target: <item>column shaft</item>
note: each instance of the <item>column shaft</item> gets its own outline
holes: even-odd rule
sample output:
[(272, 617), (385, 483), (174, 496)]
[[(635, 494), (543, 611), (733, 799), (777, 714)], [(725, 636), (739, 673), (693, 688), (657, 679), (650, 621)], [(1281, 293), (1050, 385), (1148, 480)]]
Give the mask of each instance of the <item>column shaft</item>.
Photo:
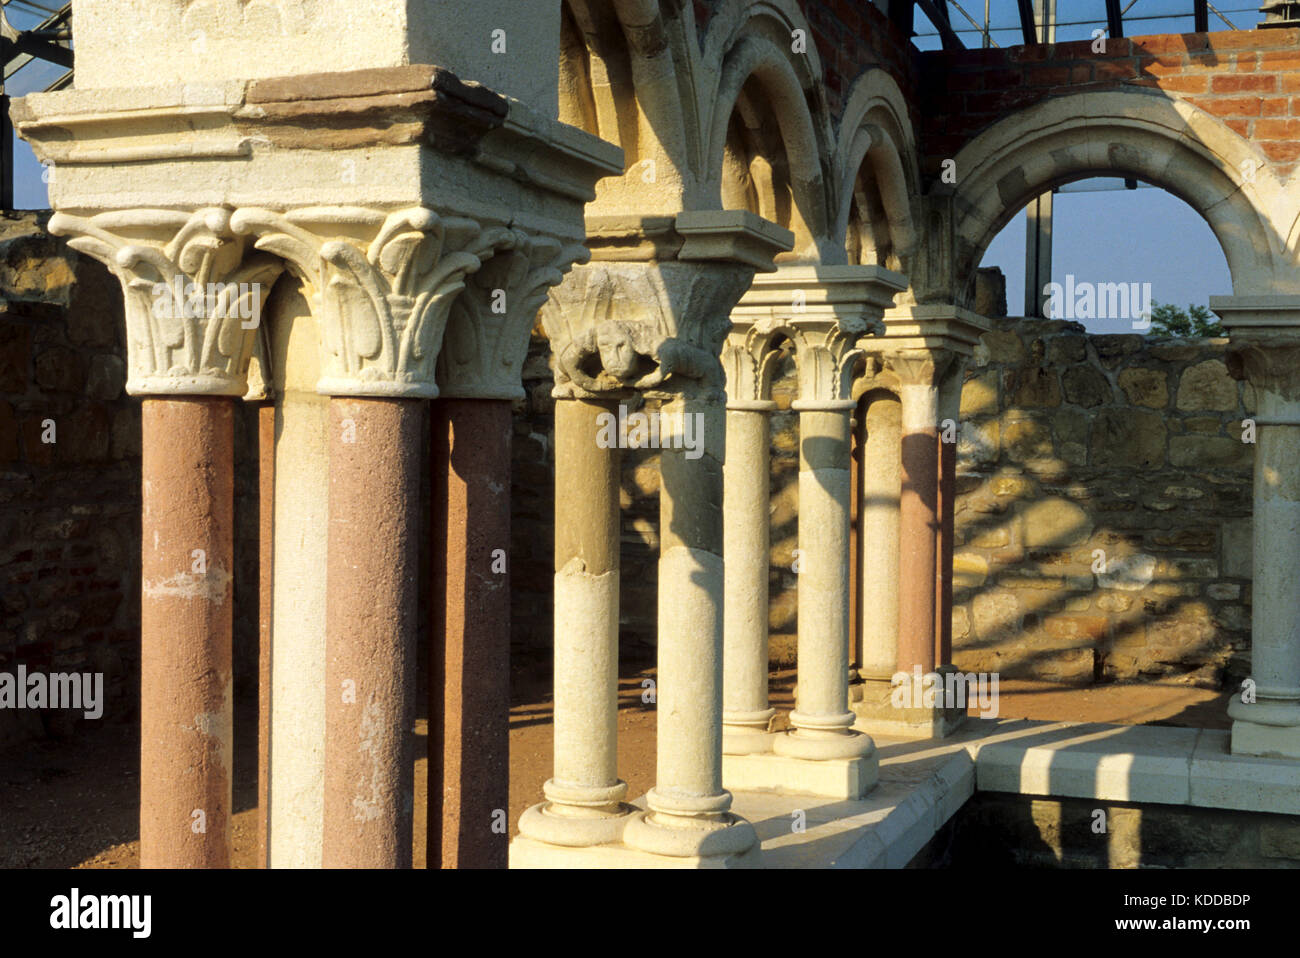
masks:
[(323, 867), (409, 867), (411, 861), (413, 782), (410, 741), (413, 719), (413, 677), (417, 571), (419, 449), (424, 409), (414, 400), (337, 398), (330, 400), (330, 457), (329, 532), (326, 617), (326, 721)]
[(900, 389), (903, 409), (903, 433), (901, 441), (901, 457), (903, 476), (900, 501), (899, 533), (900, 537), (899, 608), (900, 612), (898, 669), (911, 673), (917, 665), (925, 675), (935, 669), (936, 606), (939, 526), (938, 504), (939, 450), (937, 423), (937, 391), (931, 383), (904, 383)]
[(898, 400), (879, 396), (872, 399), (866, 409), (866, 443), (863, 452), (861, 475), (861, 506), (859, 526), (859, 566), (861, 570), (861, 645), (859, 671), (863, 678), (888, 680), (896, 670), (898, 650), (901, 457), (900, 413)]
[(769, 750), (772, 745), (768, 727), (775, 712), (768, 704), (770, 502), (770, 422), (768, 410), (746, 409), (727, 409), (727, 453), (724, 468), (724, 494), (723, 505), (724, 547), (723, 749), (730, 755)]
[(232, 737), (233, 400), (222, 396), (144, 400), (142, 416), (141, 801), (141, 867), (226, 868), (231, 857)]
[(953, 558), (955, 538), (955, 488), (956, 442), (944, 442), (941, 435), (937, 454), (938, 458), (937, 512), (939, 519), (939, 538), (936, 550), (936, 615), (935, 660), (937, 665), (948, 665), (952, 663)]
[(612, 436), (607, 424), (617, 418), (617, 402), (559, 398), (555, 410), (554, 675), (554, 772), (543, 788), (547, 803), (529, 808), (519, 820), (522, 835), (560, 845), (594, 845), (618, 840), (629, 808), (621, 803), (627, 787), (617, 776), (617, 684), (619, 605), (619, 490), (621, 457), (617, 443), (598, 440)]
[(510, 631), (510, 583), (507, 559), (510, 544), (511, 402), (502, 400), (439, 399), (432, 406), (433, 589), (429, 701), (428, 863), (446, 868), (505, 868), (509, 838), (502, 826), (509, 799), (508, 783)]
[(259, 514), (259, 611), (258, 748), (258, 846), (257, 867), (269, 867), (271, 714), (272, 700), (272, 652), (273, 566), (275, 428), (276, 411), (274, 403), (266, 402), (258, 407), (259, 483), (258, 504)]

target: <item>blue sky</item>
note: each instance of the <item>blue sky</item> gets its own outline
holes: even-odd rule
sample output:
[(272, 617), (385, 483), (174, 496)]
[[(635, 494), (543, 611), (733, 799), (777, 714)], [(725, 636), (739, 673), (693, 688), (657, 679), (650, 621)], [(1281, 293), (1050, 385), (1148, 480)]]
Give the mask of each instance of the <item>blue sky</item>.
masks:
[[(1204, 305), (1210, 295), (1232, 292), (1225, 258), (1207, 224), (1182, 201), (1159, 189), (1146, 189), (1056, 194), (1054, 209), (1053, 281), (1064, 283), (1067, 274), (1073, 274), (1077, 283), (1151, 282), (1153, 300), (1186, 306), (1190, 303)], [(1023, 311), (1025, 216), (1019, 213), (990, 245), (982, 265), (999, 265), (1007, 277), (1009, 313), (1019, 316)], [(1189, 0), (1125, 0), (1128, 35), (1189, 31), (1193, 28)], [(1104, 0), (1058, 0), (1058, 41), (1088, 38), (1105, 20)], [(40, 167), (26, 143), (18, 142), (15, 154), (15, 204), (20, 208), (47, 208), (48, 198)], [(989, 0), (994, 41), (1005, 47), (1021, 42), (1016, 0)], [(46, 87), (63, 73), (61, 67), (35, 60), (9, 80), (8, 91), (14, 98)], [(1259, 20), (1257, 0), (1227, 0), (1214, 4), (1240, 28), (1249, 29)], [(954, 21), (967, 46), (980, 46), (981, 38), (949, 1)], [(916, 18), (917, 46), (935, 50), (939, 44), (919, 10)], [(1128, 321), (1093, 320), (1085, 324), (1097, 332), (1132, 332)], [(10, 21), (20, 29), (33, 27), (40, 17), (11, 6), (7, 10)], [(955, 0), (974, 19), (983, 22), (983, 0)], [(1211, 30), (1228, 29), (1211, 13)]]

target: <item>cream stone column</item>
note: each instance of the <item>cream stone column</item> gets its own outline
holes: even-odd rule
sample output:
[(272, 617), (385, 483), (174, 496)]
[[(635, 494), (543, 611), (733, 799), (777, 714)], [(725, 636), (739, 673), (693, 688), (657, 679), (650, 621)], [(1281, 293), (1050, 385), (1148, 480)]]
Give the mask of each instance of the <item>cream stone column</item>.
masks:
[(798, 789), (838, 797), (858, 798), (876, 783), (875, 743), (852, 727), (856, 717), (848, 702), (850, 606), (850, 432), (854, 402), (849, 396), (851, 370), (862, 353), (854, 347), (859, 336), (880, 329), (879, 316), (906, 283), (904, 277), (872, 265), (845, 267), (785, 267), (773, 275), (758, 277), (734, 314), (738, 327), (745, 324), (759, 340), (754, 354), (763, 357), (762, 344), (787, 335), (795, 344), (800, 377), (800, 398), (793, 404), (800, 417), (798, 682), (796, 708), (791, 717), (792, 731), (774, 737), (771, 750), (782, 760), (796, 759), (809, 764), (729, 758), (726, 768), (732, 787), (772, 787), (797, 782)]
[(1254, 386), (1257, 408), (1253, 420), (1256, 442), (1254, 473), (1251, 674), (1247, 684), (1230, 701), (1228, 711), (1233, 721), (1231, 743), (1232, 754), (1300, 760), (1300, 557), (1300, 296), (1211, 296), (1210, 307), (1221, 316), (1230, 336), (1230, 370)]
[[(898, 402), (874, 403), (868, 407), (865, 427), (867, 438), (861, 473), (861, 507), (859, 525), (860, 606), (864, 613), (861, 618), (859, 675), (865, 681), (888, 681), (896, 670), (898, 633), (899, 515), (901, 484), (901, 421), (898, 417)], [(885, 414), (886, 405), (892, 406), (892, 415)]]
[(282, 269), (275, 259), (253, 252), (231, 232), (228, 210), (206, 209), (192, 213), (146, 210), (107, 213), (86, 217), (55, 214), (50, 231), (71, 237), (69, 245), (103, 262), (122, 282), (128, 335), (128, 393), (142, 397), (141, 814), (141, 867), (229, 867), (231, 851), (232, 749), (233, 401), (247, 392), (247, 373), (265, 294)]
[[(576, 269), (541, 315), (553, 349), (558, 394), (588, 397), (638, 395), (662, 403), (651, 440), (660, 447), (659, 667), (656, 683), (657, 783), (645, 798), (647, 809), (590, 827), (608, 829), (608, 839), (587, 851), (572, 846), (591, 842), (585, 834), (562, 849), (567, 835), (537, 830), (545, 806), (521, 818), (521, 837), (512, 848), (512, 864), (519, 867), (616, 863), (700, 867), (740, 863), (757, 844), (753, 827), (729, 812), (731, 797), (721, 786), (722, 692), (722, 473), (726, 436), (724, 377), (719, 357), (730, 310), (758, 269), (770, 269), (772, 256), (794, 239), (789, 233), (745, 211), (678, 213), (674, 218), (587, 217), (592, 264)], [(621, 794), (608, 744), (613, 684), (609, 671), (612, 626), (599, 615), (614, 603), (592, 582), (587, 586), (597, 599), (592, 630), (609, 630), (587, 655), (566, 660), (573, 675), (562, 675), (557, 643), (557, 774), (561, 758), (560, 683), (572, 683), (579, 692), (568, 701), (587, 707), (588, 732), (568, 745), (586, 749), (570, 765), (583, 771), (588, 794), (565, 799), (592, 803), (597, 816), (619, 815)], [(594, 445), (626, 444), (616, 420), (602, 423)], [(596, 480), (612, 463), (578, 471)], [(557, 550), (571, 576), (583, 568)], [(592, 546), (600, 571), (614, 564)], [(595, 498), (601, 515), (607, 515), (604, 498)]]
[(768, 730), (776, 711), (769, 706), (768, 674), (769, 654), (770, 452), (770, 414), (777, 406), (768, 396), (775, 352), (754, 355), (754, 332), (742, 323), (737, 325), (723, 350), (723, 364), (727, 375), (726, 452), (723, 505), (724, 547), (723, 752), (729, 755), (771, 751), (773, 734)]

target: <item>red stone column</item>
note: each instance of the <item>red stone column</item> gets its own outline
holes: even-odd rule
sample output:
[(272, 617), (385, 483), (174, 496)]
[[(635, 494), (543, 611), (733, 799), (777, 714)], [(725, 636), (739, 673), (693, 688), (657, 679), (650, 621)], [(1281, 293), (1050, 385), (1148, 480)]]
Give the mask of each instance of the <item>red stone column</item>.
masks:
[(954, 515), (956, 442), (944, 442), (941, 434), (938, 449), (938, 462), (937, 511), (939, 519), (939, 540), (936, 552), (936, 608), (935, 657), (937, 666), (952, 663), (952, 633), (954, 529)]
[(908, 351), (892, 356), (890, 362), (899, 374), (902, 411), (901, 455), (903, 472), (900, 504), (899, 601), (900, 612), (898, 670), (910, 673), (919, 665), (923, 675), (933, 671), (936, 664), (936, 628), (940, 589), (938, 582), (940, 525), (939, 499), (940, 449), (938, 430), (938, 377), (948, 356), (927, 351)]
[(412, 854), (413, 769), (410, 742), (413, 723), (413, 677), (418, 568), (417, 530), (419, 526), (419, 445), (423, 440), (423, 403), (419, 400), (336, 397), (330, 401), (330, 475), (326, 621), (326, 727), (324, 787), (323, 867), (409, 868)]
[(258, 407), (259, 471), (259, 662), (258, 703), (258, 868), (269, 868), (270, 760), (271, 698), (272, 575), (273, 571), (275, 404), (267, 401)]
[(233, 400), (227, 397), (146, 398), (142, 405), (141, 804), (141, 868), (227, 868), (231, 860), (232, 736)]
[(509, 837), (505, 825), (509, 799), (510, 580), (509, 575), (512, 402), (488, 399), (441, 399), (432, 404), (433, 572), (429, 703), (428, 868), (506, 868)]

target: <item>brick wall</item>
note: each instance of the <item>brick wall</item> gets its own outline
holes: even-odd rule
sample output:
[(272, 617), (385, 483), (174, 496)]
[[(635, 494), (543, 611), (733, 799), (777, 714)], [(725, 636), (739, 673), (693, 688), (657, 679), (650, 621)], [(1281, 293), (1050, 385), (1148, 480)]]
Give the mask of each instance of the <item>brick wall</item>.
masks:
[(922, 147), (926, 175), (937, 175), (942, 159), (953, 157), (966, 142), (1012, 110), (1022, 109), (1053, 95), (1133, 86), (1156, 88), (1218, 116), (1234, 131), (1253, 140), (1268, 158), (1279, 178), (1286, 179), (1300, 157), (1300, 29), (1271, 29), (1203, 34), (1177, 34), (1107, 40), (1104, 52), (1093, 52), (1092, 41), (920, 54), (918, 96)]

